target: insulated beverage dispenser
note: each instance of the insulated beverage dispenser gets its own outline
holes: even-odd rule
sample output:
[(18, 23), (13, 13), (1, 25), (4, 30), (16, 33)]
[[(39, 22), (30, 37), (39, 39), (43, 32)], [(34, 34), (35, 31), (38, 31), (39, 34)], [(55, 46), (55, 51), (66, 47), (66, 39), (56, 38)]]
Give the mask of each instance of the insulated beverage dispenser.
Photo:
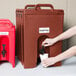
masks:
[[(59, 9), (54, 9), (54, 7), (50, 4), (38, 4), (36, 5), (35, 5), (34, 9), (26, 9), (28, 8), (22, 9), (17, 9), (16, 12), (16, 19), (17, 31), (18, 35), (17, 36), (17, 40), (19, 40), (20, 38), (19, 46), (22, 47), (21, 50), (17, 50), (17, 55), (20, 60), (24, 66), (24, 68), (32, 68), (37, 66), (37, 61), (38, 63), (37, 59), (39, 58), (39, 52), (42, 47), (42, 42), (47, 38), (53, 38), (57, 36), (63, 32), (63, 23), (64, 15), (64, 11)], [(49, 57), (53, 57), (61, 53), (62, 49), (62, 41), (60, 41), (58, 42), (52, 46), (50, 47), (46, 47), (45, 49), (45, 53), (46, 51), (49, 55)], [(54, 66), (60, 66), (61, 64), (61, 62), (59, 62), (53, 65)], [(40, 7), (50, 7), (50, 9), (43, 9)], [(25, 6), (28, 7), (28, 6), (29, 5)], [(29, 6), (32, 7), (32, 5)]]
[(15, 26), (13, 26), (13, 24), (7, 19), (0, 19), (0, 61), (9, 61), (11, 63), (14, 68), (15, 66)]

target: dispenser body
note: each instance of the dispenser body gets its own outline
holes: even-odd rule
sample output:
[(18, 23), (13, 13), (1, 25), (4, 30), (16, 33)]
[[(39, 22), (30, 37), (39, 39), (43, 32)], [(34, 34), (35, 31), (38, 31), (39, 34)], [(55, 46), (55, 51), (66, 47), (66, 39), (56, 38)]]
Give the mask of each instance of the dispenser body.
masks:
[[(38, 4), (40, 5), (36, 5), (35, 9), (24, 9), (23, 12), (19, 12), (22, 10), (18, 9), (16, 11), (16, 15), (17, 23), (20, 18), (20, 17), (17, 15), (22, 14), (22, 23), (21, 23), (18, 25), (17, 26), (18, 29), (20, 24), (22, 28), (23, 26), (23, 30), (21, 29), (19, 30), (24, 31), (21, 34), (21, 36), (19, 35), (21, 37), (21, 41), (23, 38), (23, 41), (21, 45), (23, 45), (23, 50), (24, 51), (20, 50), (21, 53), (18, 52), (18, 56), (25, 68), (32, 68), (37, 66), (37, 60), (39, 57), (39, 50), (40, 50), (42, 46), (42, 42), (47, 38), (53, 38), (57, 36), (63, 32), (63, 25), (64, 15), (64, 11), (62, 10), (53, 9), (51, 6), (52, 9), (43, 9), (37, 8), (43, 6), (48, 6), (49, 7), (48, 3), (47, 5), (45, 3), (44, 5)], [(58, 42), (52, 46), (51, 47), (47, 47), (45, 48), (45, 52), (49, 54), (49, 57), (53, 57), (61, 53), (62, 51), (62, 41), (60, 41)], [(60, 66), (61, 64), (61, 62), (59, 62), (53, 65), (54, 66)]]
[(15, 66), (15, 28), (11, 22), (7, 19), (1, 19), (0, 22), (0, 61), (7, 61), (11, 63), (14, 68)]

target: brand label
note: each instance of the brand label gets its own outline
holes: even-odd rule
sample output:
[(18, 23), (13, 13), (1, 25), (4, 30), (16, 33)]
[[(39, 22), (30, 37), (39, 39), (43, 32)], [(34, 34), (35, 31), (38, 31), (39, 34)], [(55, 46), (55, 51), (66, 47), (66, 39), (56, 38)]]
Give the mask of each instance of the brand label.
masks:
[(39, 33), (50, 33), (50, 28), (48, 27), (40, 27), (39, 29)]
[(0, 35), (8, 35), (10, 33), (8, 32), (0, 32)]

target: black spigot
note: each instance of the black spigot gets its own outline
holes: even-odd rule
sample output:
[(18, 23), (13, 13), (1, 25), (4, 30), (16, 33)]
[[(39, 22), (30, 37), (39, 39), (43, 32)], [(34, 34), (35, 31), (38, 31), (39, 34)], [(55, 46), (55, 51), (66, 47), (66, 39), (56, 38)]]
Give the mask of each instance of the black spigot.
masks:
[(40, 50), (40, 54), (44, 54), (45, 52), (45, 47), (43, 45), (42, 48)]
[(3, 45), (3, 49), (1, 53), (2, 53), (2, 54), (4, 58), (6, 53), (5, 46), (7, 45), (3, 44), (2, 47)]

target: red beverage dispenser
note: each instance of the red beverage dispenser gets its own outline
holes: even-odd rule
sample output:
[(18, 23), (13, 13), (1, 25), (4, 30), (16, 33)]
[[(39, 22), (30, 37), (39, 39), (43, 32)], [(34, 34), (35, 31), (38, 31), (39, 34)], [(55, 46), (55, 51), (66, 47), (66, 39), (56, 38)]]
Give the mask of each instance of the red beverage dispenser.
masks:
[[(63, 25), (64, 15), (64, 11), (61, 9), (54, 9), (54, 7), (50, 4), (38, 4), (36, 5), (28, 5), (24, 8), (26, 9), (17, 9), (16, 12), (16, 18), (17, 34), (17, 39), (19, 43), (18, 46), (19, 48), (18, 49), (21, 47), (21, 49), (20, 50), (17, 50), (17, 55), (20, 60), (24, 66), (24, 68), (32, 68), (37, 66), (37, 61), (38, 63), (37, 59), (39, 58), (39, 54), (41, 54), (39, 52), (42, 47), (42, 45), (41, 45), (43, 41), (47, 38), (53, 38), (57, 36), (63, 32)], [(62, 51), (62, 41), (60, 41), (58, 42), (52, 46), (50, 47), (46, 47), (45, 49), (45, 53), (46, 51), (49, 55), (49, 57), (53, 57), (61, 53)], [(53, 65), (54, 66), (60, 66), (61, 64), (61, 62), (59, 62)], [(50, 9), (43, 9), (40, 7), (50, 7)], [(27, 7), (33, 7), (33, 9), (27, 9)]]
[(15, 26), (13, 26), (13, 24), (9, 21), (11, 20), (5, 19), (0, 19), (0, 61), (9, 61), (11, 63), (14, 68), (15, 66)]

